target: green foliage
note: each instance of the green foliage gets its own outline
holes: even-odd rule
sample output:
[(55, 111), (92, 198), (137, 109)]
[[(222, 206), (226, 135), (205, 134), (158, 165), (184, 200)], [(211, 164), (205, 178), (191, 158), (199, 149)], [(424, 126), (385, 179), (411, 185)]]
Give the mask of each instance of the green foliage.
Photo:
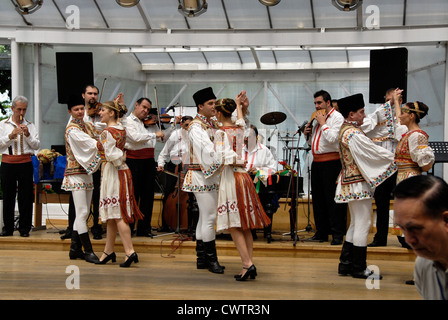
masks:
[[(0, 68), (0, 107), (1, 109), (0, 120), (7, 117), (7, 109), (10, 108), (12, 99), (11, 94), (11, 70), (5, 70), (4, 68)], [(10, 45), (0, 45), (0, 58), (5, 59), (10, 58)]]

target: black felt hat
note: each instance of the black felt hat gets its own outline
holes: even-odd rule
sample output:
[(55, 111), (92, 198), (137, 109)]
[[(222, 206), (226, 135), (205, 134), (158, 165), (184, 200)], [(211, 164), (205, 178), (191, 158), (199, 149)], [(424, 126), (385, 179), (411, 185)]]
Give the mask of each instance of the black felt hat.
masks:
[(193, 96), (193, 98), (197, 106), (209, 100), (216, 99), (216, 97), (214, 93), (213, 94), (213, 90), (211, 87), (207, 87), (196, 92)]
[(67, 104), (69, 110), (73, 107), (75, 106), (82, 105), (84, 106), (85, 105), (85, 101), (82, 97), (80, 93), (79, 95), (71, 94), (68, 99)]
[(338, 106), (340, 113), (345, 117), (343, 118), (347, 118), (350, 112), (355, 112), (359, 110), (360, 109), (365, 107), (363, 96), (360, 92), (359, 94), (357, 94), (342, 98), (338, 100), (337, 101)]

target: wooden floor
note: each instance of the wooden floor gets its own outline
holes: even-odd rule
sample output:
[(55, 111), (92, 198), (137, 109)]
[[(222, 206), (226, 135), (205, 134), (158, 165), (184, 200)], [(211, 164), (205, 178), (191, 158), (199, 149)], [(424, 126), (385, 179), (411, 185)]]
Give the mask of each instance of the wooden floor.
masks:
[[(254, 260), (259, 275), (256, 280), (237, 282), (233, 277), (241, 268), (240, 260), (232, 242), (224, 235), (220, 235), (217, 245), (220, 263), (226, 266), (225, 273), (221, 275), (213, 274), (206, 270), (195, 269), (194, 242), (186, 235), (167, 234), (154, 238), (133, 238), (134, 247), (138, 253), (140, 262), (127, 269), (118, 266), (125, 259), (119, 238), (116, 247), (118, 262), (105, 265), (95, 265), (79, 260), (68, 260), (69, 240), (62, 240), (55, 229), (33, 231), (28, 239), (17, 236), (0, 238), (0, 300), (30, 299), (61, 300), (109, 300), (114, 299), (153, 300), (359, 300), (421, 300), (414, 286), (406, 285), (404, 281), (412, 279), (415, 255), (410, 251), (400, 247), (395, 237), (390, 235), (388, 247), (368, 248), (368, 264), (377, 266), (383, 276), (378, 288), (368, 289), (364, 280), (337, 275), (338, 257), (342, 246), (332, 246), (328, 243), (314, 243), (305, 241), (311, 234), (299, 233), (299, 241), (293, 242), (288, 235), (274, 234), (276, 241), (267, 244), (260, 233), (254, 245)], [(79, 289), (68, 289), (66, 284), (74, 285), (72, 270), (79, 270)], [(104, 247), (105, 239), (92, 241), (95, 250), (99, 255)]]

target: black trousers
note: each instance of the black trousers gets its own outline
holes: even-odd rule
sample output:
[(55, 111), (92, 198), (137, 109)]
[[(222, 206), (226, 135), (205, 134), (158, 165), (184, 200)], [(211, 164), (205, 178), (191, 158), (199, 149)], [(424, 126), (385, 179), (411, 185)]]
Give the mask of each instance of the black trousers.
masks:
[(26, 233), (30, 232), (32, 225), (32, 219), (34, 195), (33, 189), (34, 187), (32, 162), (28, 162), (26, 163), (18, 164), (2, 163), (0, 169), (0, 176), (3, 195), (3, 216), (4, 226), (3, 231), (10, 233), (14, 233), (14, 217), (16, 194), (17, 198), (19, 213), (19, 224), (18, 229), (20, 233)]
[(314, 220), (315, 220), (316, 234), (321, 237), (325, 237), (331, 234), (335, 238), (342, 239), (346, 232), (347, 226), (347, 204), (337, 204), (334, 199), (337, 184), (336, 183), (337, 179), (342, 167), (340, 160), (332, 160), (334, 161), (317, 162), (313, 162), (311, 168), (311, 179), (312, 197)]
[(155, 187), (156, 183), (156, 171), (155, 160), (154, 158), (144, 159), (133, 159), (127, 158), (126, 162), (131, 172), (132, 176), (135, 198), (144, 217), (143, 220), (138, 221), (137, 225), (136, 236), (142, 236), (151, 232), (151, 223), (153, 208)]
[(392, 193), (396, 185), (397, 173), (395, 173), (376, 188), (374, 194), (375, 203), (377, 208), (377, 216), (376, 225), (377, 231), (373, 240), (376, 241), (387, 243), (387, 238), (389, 230), (389, 221), (390, 205), (390, 201), (392, 198)]

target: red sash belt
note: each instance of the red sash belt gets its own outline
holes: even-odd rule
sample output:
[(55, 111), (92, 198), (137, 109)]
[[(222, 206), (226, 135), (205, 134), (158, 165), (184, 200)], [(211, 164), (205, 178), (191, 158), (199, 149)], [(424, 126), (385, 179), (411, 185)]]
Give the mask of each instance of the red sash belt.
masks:
[(313, 161), (318, 162), (322, 162), (338, 160), (340, 159), (339, 153), (337, 152), (329, 152), (331, 153), (317, 154), (313, 154)]
[(2, 162), (4, 163), (17, 164), (31, 162), (31, 154), (15, 155), (2, 154)]
[(143, 148), (145, 149), (133, 150), (126, 150), (126, 157), (132, 159), (143, 159), (154, 158), (154, 148)]

